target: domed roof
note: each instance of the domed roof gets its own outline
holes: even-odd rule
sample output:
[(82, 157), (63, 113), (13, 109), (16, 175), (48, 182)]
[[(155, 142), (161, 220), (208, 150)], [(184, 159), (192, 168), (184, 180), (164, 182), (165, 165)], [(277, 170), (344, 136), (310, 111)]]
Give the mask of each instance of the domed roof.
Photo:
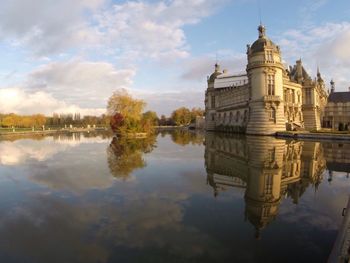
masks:
[(277, 52), (279, 51), (278, 47), (266, 36), (265, 32), (266, 30), (264, 26), (262, 25), (261, 24), (258, 28), (259, 34), (259, 38), (252, 44), (251, 48), (251, 52), (254, 53), (258, 52), (262, 52), (266, 49), (264, 48), (269, 48)]
[(217, 77), (218, 76), (222, 74), (221, 72), (215, 72), (211, 74), (208, 81), (211, 83), (214, 82)]
[(213, 83), (217, 77), (218, 76), (222, 74), (222, 72), (220, 72), (220, 66), (217, 64), (215, 64), (215, 70), (210, 76), (208, 80), (208, 83)]

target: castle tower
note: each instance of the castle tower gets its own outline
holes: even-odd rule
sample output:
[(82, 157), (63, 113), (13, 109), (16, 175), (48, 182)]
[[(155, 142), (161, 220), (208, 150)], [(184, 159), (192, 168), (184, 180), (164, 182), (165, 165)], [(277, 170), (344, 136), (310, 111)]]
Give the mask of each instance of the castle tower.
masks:
[(248, 59), (247, 72), (250, 84), (250, 114), (247, 129), (247, 134), (252, 134), (269, 135), (274, 134), (278, 131), (285, 131), (286, 127), (284, 115), (283, 94), (283, 66), (281, 62), (281, 55), (279, 47), (274, 44), (266, 35), (264, 25), (258, 26), (259, 37), (251, 46), (247, 45), (247, 55)]
[(256, 232), (256, 238), (259, 238), (259, 232), (271, 222), (274, 220), (278, 213), (278, 209), (280, 204), (282, 191), (282, 174), (284, 162), (283, 158), (285, 150), (285, 140), (278, 140), (269, 136), (247, 136), (247, 143), (249, 151), (248, 156), (250, 156), (249, 163), (249, 172), (247, 176), (247, 186), (245, 194), (245, 214), (247, 219), (255, 226)]
[(218, 76), (222, 74), (220, 70), (220, 65), (216, 62), (214, 71), (207, 79), (208, 87), (205, 96), (205, 106), (206, 130), (215, 130), (215, 118), (216, 112), (215, 107), (216, 109), (216, 104), (214, 88), (214, 84), (215, 80)]

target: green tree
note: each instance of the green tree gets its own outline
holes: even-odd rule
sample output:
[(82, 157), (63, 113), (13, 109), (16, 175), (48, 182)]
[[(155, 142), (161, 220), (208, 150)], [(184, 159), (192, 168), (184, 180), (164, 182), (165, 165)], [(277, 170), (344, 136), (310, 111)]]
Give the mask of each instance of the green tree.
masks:
[(204, 116), (204, 110), (202, 110), (202, 109), (198, 107), (194, 107), (193, 109), (192, 107), (191, 114), (191, 122), (195, 122), (196, 121), (196, 117), (198, 116), (200, 117)]
[(134, 132), (141, 132), (146, 131), (143, 126), (141, 122), (142, 116), (142, 112), (146, 104), (143, 100), (135, 99), (124, 89), (121, 89), (113, 93), (113, 95), (109, 98), (107, 108), (107, 112), (109, 116), (113, 116), (120, 113), (123, 118), (123, 125), (119, 127), (119, 133)]
[(167, 124), (167, 119), (165, 115), (161, 115), (160, 119), (159, 120), (159, 125), (162, 126), (166, 126)]
[(142, 114), (142, 119), (145, 120), (149, 121), (151, 125), (156, 126), (158, 125), (159, 119), (156, 112), (152, 111), (148, 111)]
[(10, 114), (10, 115), (5, 116), (2, 121), (2, 125), (5, 127), (10, 127), (15, 126), (15, 119), (14, 114)]
[(180, 126), (181, 125), (189, 125), (191, 121), (191, 112), (188, 108), (184, 107), (182, 107), (177, 109), (172, 113), (171, 117), (176, 124), (176, 125)]
[(34, 125), (37, 127), (41, 127), (41, 126), (45, 125), (46, 121), (46, 117), (42, 114), (35, 114), (37, 115), (33, 115), (32, 117), (34, 121)]

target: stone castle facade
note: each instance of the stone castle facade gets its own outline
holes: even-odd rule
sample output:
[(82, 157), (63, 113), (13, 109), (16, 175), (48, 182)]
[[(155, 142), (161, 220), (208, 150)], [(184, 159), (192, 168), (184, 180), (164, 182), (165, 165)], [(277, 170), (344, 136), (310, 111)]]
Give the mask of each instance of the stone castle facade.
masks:
[(302, 65), (302, 61), (298, 60), (294, 67), (285, 68), (282, 62), (281, 52), (279, 46), (275, 45), (266, 35), (264, 26), (260, 25), (258, 29), (260, 37), (251, 45), (247, 45), (247, 59), (246, 74), (235, 75), (229, 74), (225, 69), (222, 73), (219, 65), (215, 64), (215, 70), (207, 80), (208, 85), (205, 96), (205, 109), (206, 129), (233, 132), (240, 132), (250, 134), (271, 135), (279, 131), (293, 130), (297, 129), (316, 130), (321, 129), (321, 121), (328, 96), (324, 82), (318, 70), (316, 79), (312, 79)]
[(335, 92), (335, 83), (333, 80), (330, 82), (331, 86), (331, 91), (328, 98), (328, 102), (325, 108), (323, 119), (323, 128), (332, 128), (333, 130), (337, 130), (341, 131), (350, 129), (350, 91), (344, 92)]

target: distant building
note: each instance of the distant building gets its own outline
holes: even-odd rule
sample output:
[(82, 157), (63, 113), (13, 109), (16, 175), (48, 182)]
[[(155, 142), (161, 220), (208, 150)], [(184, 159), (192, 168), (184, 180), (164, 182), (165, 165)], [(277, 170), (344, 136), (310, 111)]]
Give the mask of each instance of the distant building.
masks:
[(246, 73), (237, 75), (229, 74), (225, 69), (222, 73), (219, 65), (215, 64), (215, 70), (207, 80), (208, 86), (205, 96), (205, 117), (207, 130), (219, 130), (233, 132), (241, 132), (249, 134), (257, 134), (268, 135), (281, 131), (299, 129), (316, 130), (321, 128), (321, 122), (328, 95), (326, 91), (324, 82), (318, 69), (317, 78), (312, 79), (302, 65), (301, 59), (297, 61), (295, 66), (288, 69), (283, 66), (280, 48), (271, 41), (266, 35), (264, 26), (260, 25), (258, 29), (260, 37), (251, 45), (247, 45), (247, 60)]
[(333, 80), (330, 82), (331, 86), (331, 91), (329, 96), (327, 106), (326, 104), (323, 120), (323, 126), (326, 128), (330, 128), (338, 130), (348, 130), (350, 127), (350, 91), (346, 92), (335, 92), (335, 84)]

